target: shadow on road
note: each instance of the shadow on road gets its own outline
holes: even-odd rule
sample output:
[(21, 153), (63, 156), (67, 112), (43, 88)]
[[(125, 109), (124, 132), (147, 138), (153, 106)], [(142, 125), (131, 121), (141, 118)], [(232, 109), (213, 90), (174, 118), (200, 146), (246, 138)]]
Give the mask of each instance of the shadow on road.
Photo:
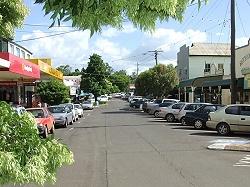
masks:
[(215, 131), (205, 131), (207, 132), (202, 132), (192, 133), (189, 135), (200, 136), (211, 136), (215, 137), (215, 136), (219, 138), (222, 137), (220, 138), (224, 137), (223, 138), (227, 137), (231, 137), (240, 138), (250, 139), (250, 133), (238, 133), (236, 134), (234, 133), (228, 136), (223, 136), (217, 135), (219, 134)]
[(196, 130), (192, 127), (173, 127), (175, 128), (171, 128), (174, 129), (187, 130)]

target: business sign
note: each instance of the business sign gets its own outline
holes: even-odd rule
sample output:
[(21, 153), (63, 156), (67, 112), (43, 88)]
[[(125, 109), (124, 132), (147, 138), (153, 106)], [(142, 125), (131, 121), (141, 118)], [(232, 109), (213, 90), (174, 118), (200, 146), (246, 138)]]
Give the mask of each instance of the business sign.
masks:
[(7, 60), (10, 62), (9, 71), (14, 73), (30, 77), (36, 79), (40, 79), (40, 69), (38, 65), (34, 64), (33, 63), (26, 60), (5, 52), (6, 53), (0, 53), (0, 58)]
[(249, 53), (245, 55), (240, 59), (241, 74), (242, 72), (243, 75), (248, 74), (250, 73), (250, 53)]

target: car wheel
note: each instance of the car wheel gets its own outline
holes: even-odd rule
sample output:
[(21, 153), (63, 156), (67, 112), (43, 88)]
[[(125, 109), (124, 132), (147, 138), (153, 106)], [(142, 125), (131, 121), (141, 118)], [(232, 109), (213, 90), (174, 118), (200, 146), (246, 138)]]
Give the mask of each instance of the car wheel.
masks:
[(173, 114), (167, 114), (165, 118), (166, 118), (167, 122), (173, 122), (175, 118)]
[(155, 111), (154, 114), (154, 115), (157, 119), (159, 116), (159, 111)]
[(45, 140), (48, 136), (48, 130), (47, 126), (45, 126), (44, 133), (43, 132), (42, 136)]
[(180, 120), (181, 124), (184, 126), (186, 126), (187, 125), (185, 121), (185, 117), (182, 117)]
[(219, 135), (223, 135), (224, 136), (230, 134), (230, 128), (228, 124), (226, 123), (220, 123), (216, 126), (218, 127), (216, 128)]
[(74, 122), (76, 122), (76, 118), (74, 116), (73, 121)]
[(65, 122), (65, 123), (63, 127), (66, 128), (67, 128), (68, 124), (68, 119), (66, 117)]
[(203, 129), (204, 127), (203, 122), (202, 121), (198, 119), (198, 121), (197, 119), (194, 123), (194, 128), (197, 129)]

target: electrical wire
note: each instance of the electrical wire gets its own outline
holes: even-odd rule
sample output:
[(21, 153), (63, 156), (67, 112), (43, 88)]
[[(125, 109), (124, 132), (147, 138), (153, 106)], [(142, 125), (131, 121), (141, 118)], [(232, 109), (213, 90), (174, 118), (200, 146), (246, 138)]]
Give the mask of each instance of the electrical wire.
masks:
[(244, 27), (243, 22), (241, 18), (238, 6), (237, 1), (236, 3), (236, 7), (239, 18), (243, 32), (244, 32), (245, 37), (247, 37), (246, 31)]
[(70, 33), (76, 32), (78, 30), (73, 30), (75, 31), (69, 31), (56, 34), (55, 34), (44, 36), (33, 38), (21, 40), (15, 41), (17, 43), (29, 41), (41, 39), (51, 37), (62, 35), (64, 35)]

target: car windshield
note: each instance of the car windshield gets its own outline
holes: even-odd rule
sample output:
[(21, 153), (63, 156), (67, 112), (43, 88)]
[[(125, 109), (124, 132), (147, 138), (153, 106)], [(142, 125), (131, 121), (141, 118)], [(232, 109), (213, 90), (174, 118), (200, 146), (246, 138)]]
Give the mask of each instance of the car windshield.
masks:
[(48, 107), (48, 110), (52, 113), (65, 113), (66, 111), (64, 107)]
[(84, 101), (83, 104), (91, 104), (91, 101)]
[(76, 106), (74, 107), (80, 109), (81, 108), (79, 104), (75, 104), (74, 106)]
[(160, 99), (158, 99), (153, 102), (157, 104), (163, 103), (162, 102), (162, 100)]
[(31, 113), (35, 118), (44, 118), (45, 114), (44, 116), (44, 113), (42, 109), (28, 109), (27, 111)]

